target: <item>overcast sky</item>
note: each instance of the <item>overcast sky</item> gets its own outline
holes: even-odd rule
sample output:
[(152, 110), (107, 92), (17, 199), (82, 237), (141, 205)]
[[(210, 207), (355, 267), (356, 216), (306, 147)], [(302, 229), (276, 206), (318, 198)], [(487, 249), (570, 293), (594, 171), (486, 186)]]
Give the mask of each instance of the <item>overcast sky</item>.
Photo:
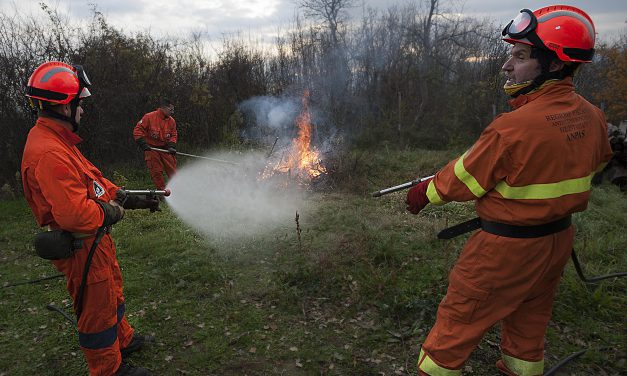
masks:
[[(42, 14), (38, 5), (41, 1), (69, 16), (72, 21), (80, 21), (89, 20), (92, 13), (90, 4), (95, 4), (110, 24), (127, 32), (147, 31), (156, 36), (168, 35), (186, 38), (193, 32), (202, 32), (205, 37), (214, 42), (220, 41), (223, 36), (239, 32), (242, 37), (262, 43), (273, 43), (278, 32), (288, 29), (297, 14), (296, 0), (0, 0), (0, 10), (6, 14), (13, 14), (17, 8), (22, 14)], [(593, 19), (600, 39), (606, 40), (614, 38), (627, 29), (627, 0), (555, 0), (559, 3), (577, 6), (586, 11)], [(525, 7), (534, 9), (551, 4), (545, 1), (461, 0), (441, 0), (442, 7), (448, 8), (455, 12), (482, 18), (489, 17), (495, 20), (498, 24), (503, 25), (513, 18), (520, 9)], [(410, 0), (354, 0), (359, 6), (352, 10), (352, 18), (358, 19), (364, 8), (370, 7), (382, 10), (394, 5), (404, 5)]]

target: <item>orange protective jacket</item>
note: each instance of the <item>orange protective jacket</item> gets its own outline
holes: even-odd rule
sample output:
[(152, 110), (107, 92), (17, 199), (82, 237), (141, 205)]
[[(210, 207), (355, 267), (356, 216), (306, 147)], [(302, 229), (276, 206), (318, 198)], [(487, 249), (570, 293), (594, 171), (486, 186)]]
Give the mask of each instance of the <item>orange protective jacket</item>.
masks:
[(81, 233), (94, 233), (104, 222), (104, 211), (94, 200), (108, 201), (115, 198), (118, 187), (102, 176), (101, 172), (82, 155), (75, 145), (81, 141), (79, 137), (53, 119), (40, 117), (29, 133), (24, 151), (21, 170), (25, 197), (31, 208), (39, 226), (51, 226), (52, 228)]
[[(431, 203), (439, 205), (452, 201), (476, 200), (476, 210), (480, 217), (489, 221), (524, 226), (547, 224), (586, 209), (594, 173), (601, 170), (612, 156), (602, 112), (574, 92), (572, 81), (568, 78), (548, 85), (536, 92), (518, 97), (510, 102), (514, 110), (499, 116), (485, 129), (476, 143), (465, 153), (445, 166), (428, 185), (427, 196)], [(439, 305), (435, 323), (423, 344), (418, 362), (420, 375), (461, 375), (461, 368), (488, 329), (501, 322), (501, 344), (502, 357), (497, 366), (512, 375), (542, 375), (544, 364), (544, 334), (551, 316), (554, 297), (563, 269), (571, 254), (574, 232), (572, 227), (546, 236), (534, 238), (511, 238), (477, 230), (467, 241), (450, 275), (447, 293)]]
[(164, 113), (158, 107), (155, 111), (145, 114), (142, 118), (136, 125), (133, 132), (133, 136), (135, 140), (142, 138), (146, 140), (148, 145), (152, 147), (163, 148), (171, 143), (176, 145), (178, 137), (175, 120), (169, 116), (166, 117)]
[(604, 167), (613, 155), (607, 137), (607, 128), (603, 112), (575, 93), (571, 78), (567, 78), (529, 95), (522, 95), (509, 102), (516, 110), (524, 105), (524, 111), (517, 110), (499, 115), (483, 132), (477, 142), (462, 156), (452, 161), (436, 174), (427, 189), (427, 196), (432, 204), (441, 205), (447, 202), (476, 200), (476, 211), (482, 219), (516, 225), (535, 225), (547, 223), (586, 209), (593, 175)]
[[(29, 133), (24, 149), (21, 171), (25, 197), (39, 225), (81, 234), (84, 246), (69, 258), (52, 261), (56, 268), (66, 276), (68, 291), (74, 302), (75, 306), (87, 256), (94, 240), (94, 235), (104, 220), (104, 212), (96, 200), (108, 202), (116, 197), (117, 186), (105, 178), (97, 168), (85, 158), (75, 145), (82, 140), (55, 119), (40, 117)], [(124, 315), (124, 299), (122, 289), (122, 277), (116, 257), (115, 247), (108, 232), (102, 239), (94, 253), (85, 288), (82, 313), (78, 321), (79, 343), (87, 361), (91, 375), (112, 375), (121, 363), (120, 348), (129, 345), (133, 332)]]

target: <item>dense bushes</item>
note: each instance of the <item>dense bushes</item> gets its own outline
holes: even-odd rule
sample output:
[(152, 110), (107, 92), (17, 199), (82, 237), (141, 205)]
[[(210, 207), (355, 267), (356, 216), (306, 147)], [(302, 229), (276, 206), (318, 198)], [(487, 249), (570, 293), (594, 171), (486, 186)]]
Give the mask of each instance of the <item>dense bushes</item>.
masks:
[[(509, 47), (500, 41), (499, 28), (488, 20), (452, 17), (453, 11), (437, 0), (417, 0), (402, 7), (393, 7), (383, 12), (367, 11), (358, 20), (330, 19), (303, 12), (321, 23), (306, 24), (299, 19), (277, 40), (271, 52), (236, 38), (225, 39), (221, 50), (213, 57), (203, 51), (203, 39), (198, 35), (186, 40), (168, 38), (158, 39), (146, 33), (125, 34), (108, 24), (104, 16), (94, 8), (91, 23), (76, 25), (43, 4), (44, 20), (0, 13), (0, 126), (3, 162), (0, 166), (0, 183), (15, 184), (25, 138), (36, 117), (25, 101), (23, 91), (29, 76), (36, 66), (47, 60), (59, 60), (84, 65), (93, 83), (93, 96), (86, 104), (86, 114), (80, 134), (85, 141), (80, 148), (100, 166), (142, 162), (131, 138), (132, 128), (144, 113), (153, 109), (160, 95), (174, 99), (182, 147), (201, 151), (218, 146), (240, 146), (249, 117), (239, 114), (238, 103), (255, 96), (300, 97), (305, 89), (310, 92), (310, 102), (317, 115), (314, 141), (323, 141), (328, 135), (341, 133), (344, 140), (366, 147), (389, 145), (445, 148), (467, 144), (489, 123), (494, 115), (507, 109), (506, 98), (501, 89), (500, 69)], [(625, 38), (611, 45), (600, 46), (596, 65), (584, 69), (578, 81), (585, 96), (607, 109), (611, 120), (620, 120), (624, 113), (624, 86)], [(341, 1), (340, 6), (350, 5), (350, 1)]]

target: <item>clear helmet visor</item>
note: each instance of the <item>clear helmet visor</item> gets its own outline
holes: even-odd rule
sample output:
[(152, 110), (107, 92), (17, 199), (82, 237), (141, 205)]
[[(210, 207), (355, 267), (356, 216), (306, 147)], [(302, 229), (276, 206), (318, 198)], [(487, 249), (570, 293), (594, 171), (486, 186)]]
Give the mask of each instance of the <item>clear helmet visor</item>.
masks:
[(527, 12), (521, 11), (517, 16), (511, 23), (507, 31), (508, 34), (515, 34), (513, 35), (519, 34), (525, 31), (530, 25), (532, 21), (531, 15)]

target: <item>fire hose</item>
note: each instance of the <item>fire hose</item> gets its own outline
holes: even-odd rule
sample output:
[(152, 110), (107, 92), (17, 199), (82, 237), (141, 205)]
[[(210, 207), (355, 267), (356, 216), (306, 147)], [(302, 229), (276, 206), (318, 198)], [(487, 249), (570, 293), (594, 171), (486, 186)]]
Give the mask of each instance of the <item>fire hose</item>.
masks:
[[(184, 156), (196, 158), (208, 160), (216, 162), (229, 164), (234, 165), (239, 165), (239, 163), (213, 158), (195, 155), (176, 151), (176, 155), (182, 155)], [(159, 148), (151, 147), (150, 148), (150, 149), (155, 151), (162, 152), (167, 154), (171, 154), (168, 150)]]
[(32, 284), (62, 277), (66, 276), (63, 274), (58, 274), (56, 275), (40, 278), (38, 279), (25, 281), (16, 283), (10, 284), (4, 286), (2, 286), (6, 288), (11, 287), (28, 284)]
[[(481, 228), (481, 221), (478, 217), (447, 228), (439, 232), (437, 236), (440, 239), (450, 239), (459, 235)], [(627, 272), (621, 272), (603, 275), (587, 278), (584, 274), (578, 259), (574, 247), (571, 253), (571, 257), (578, 277), (585, 283), (593, 284), (606, 279), (623, 277), (627, 276)], [(420, 183), (433, 177), (434, 175), (414, 180), (398, 185), (380, 190), (372, 193), (372, 197), (377, 197), (402, 190), (410, 188)], [(564, 358), (543, 375), (548, 376), (552, 375), (569, 362), (584, 354), (589, 349), (585, 349), (571, 354)]]
[[(76, 301), (76, 317), (79, 318), (82, 312), (82, 305), (87, 276), (89, 271), (93, 255), (99, 243), (106, 232), (106, 227), (100, 227), (97, 231), (93, 242), (86, 260), (82, 277), (81, 283)], [(132, 196), (140, 196), (142, 195), (147, 197), (170, 196), (171, 192), (169, 189), (161, 190), (152, 189), (140, 190), (129, 190), (123, 189), (125, 197)], [(52, 276), (23, 282), (11, 284), (3, 287), (10, 287), (35, 283), (56, 278), (64, 277), (64, 274), (60, 274)], [(49, 303), (46, 308), (49, 310), (58, 312), (75, 325), (77, 321), (71, 317), (63, 310)], [(119, 203), (123, 205), (124, 201)]]

